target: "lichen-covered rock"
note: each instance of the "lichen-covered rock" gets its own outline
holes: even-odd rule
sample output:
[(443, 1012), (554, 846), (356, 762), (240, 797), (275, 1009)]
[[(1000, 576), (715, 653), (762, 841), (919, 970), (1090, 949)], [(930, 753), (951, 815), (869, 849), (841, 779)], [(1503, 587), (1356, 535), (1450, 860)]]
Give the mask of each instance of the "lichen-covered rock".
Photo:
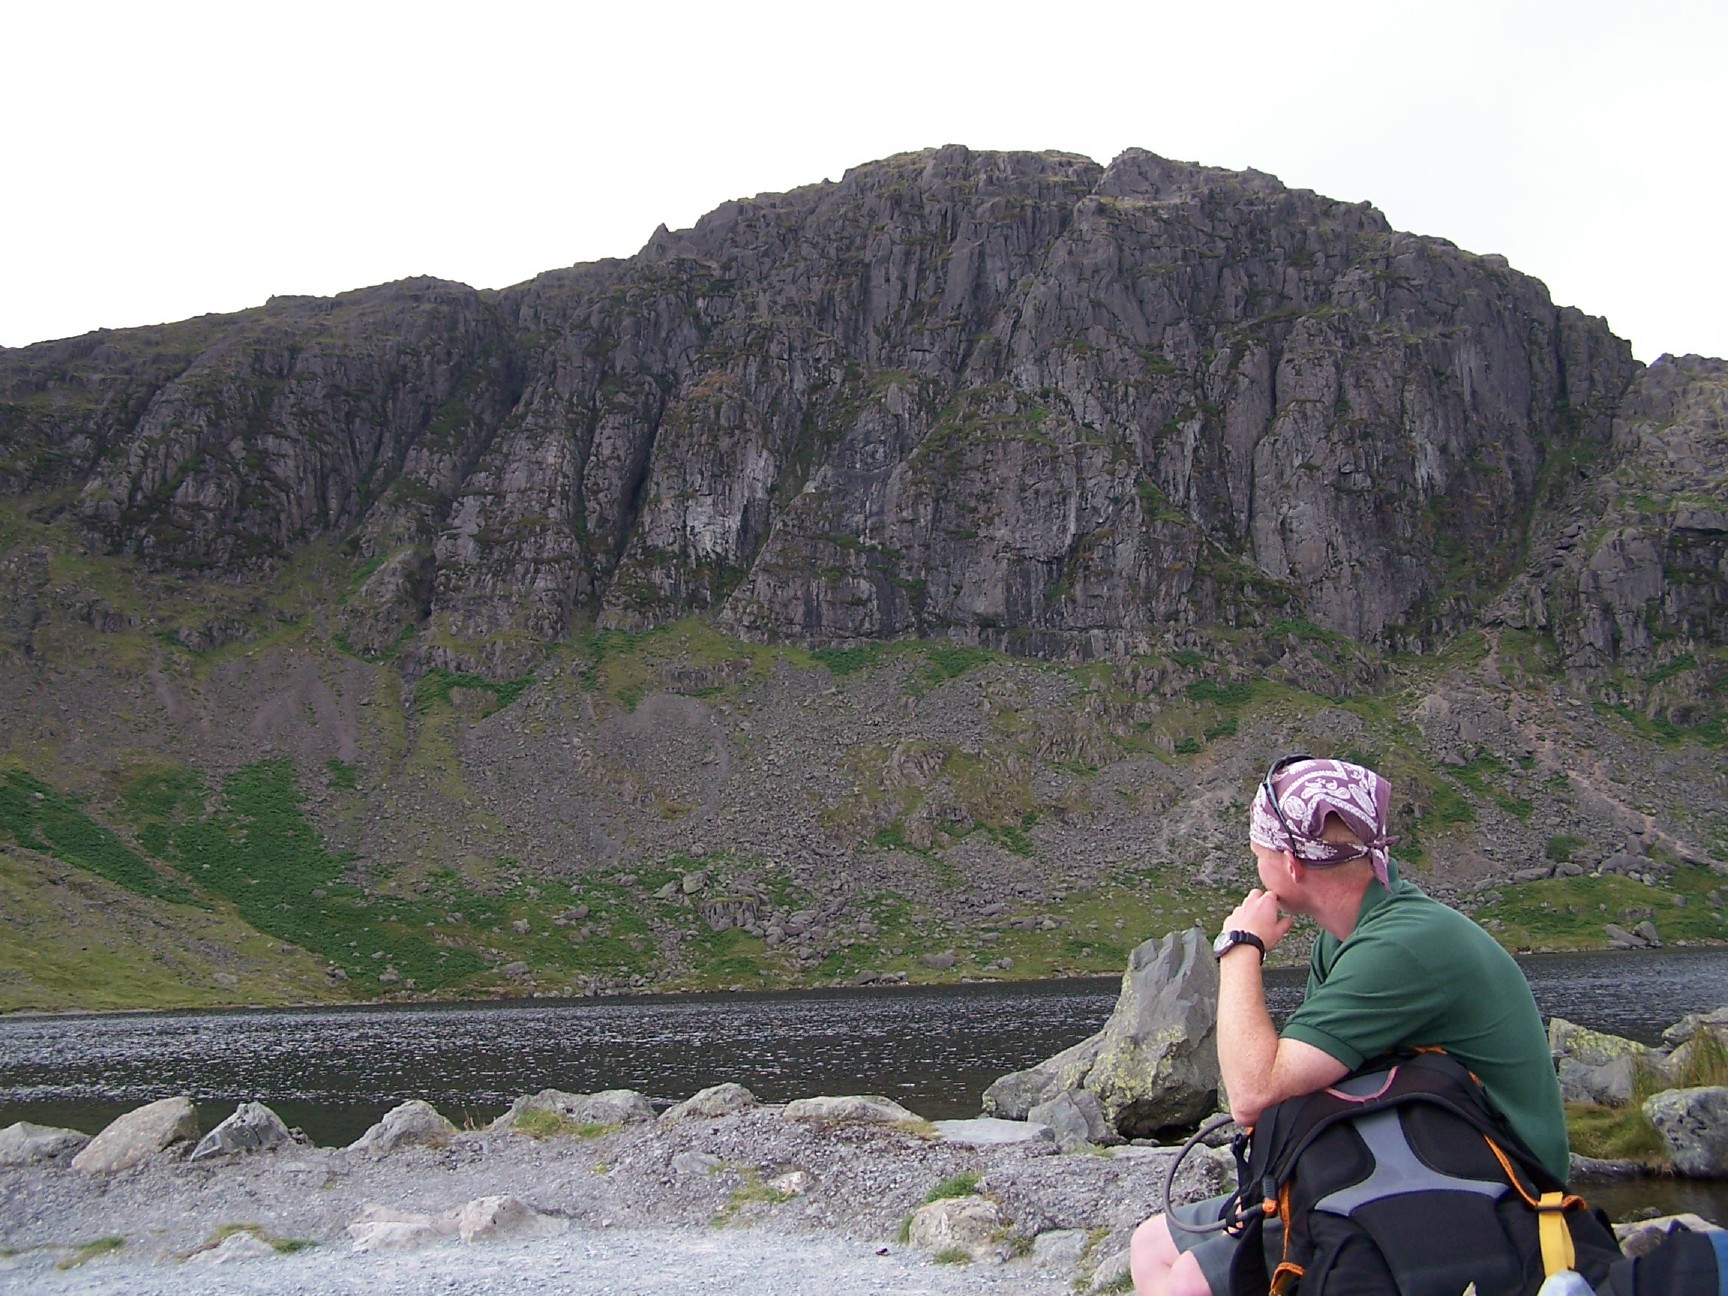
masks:
[(374, 1156), (384, 1156), (409, 1146), (444, 1147), (456, 1133), (456, 1127), (429, 1103), (416, 1099), (403, 1103), (392, 1109), (350, 1146), (351, 1150), (369, 1153)]
[(1195, 1124), (1216, 1107), (1219, 1083), (1215, 1043), (1218, 973), (1208, 944), (1197, 928), (1142, 943), (1132, 952), (1116, 1006), (1101, 1032), (1028, 1070), (1000, 1078), (984, 1092), (985, 1112), (1012, 1119), (1024, 1119), (1034, 1106), (1069, 1090), (1086, 1090), (1098, 1100), (1109, 1124), (1123, 1137), (1149, 1136)]
[(1644, 1101), (1642, 1111), (1662, 1137), (1674, 1166), (1679, 1173), (1702, 1177), (1728, 1176), (1728, 1087), (1713, 1086), (1662, 1091)]
[(97, 1134), (71, 1161), (72, 1168), (83, 1173), (103, 1173), (127, 1169), (175, 1145), (196, 1140), (200, 1131), (196, 1111), (189, 1097), (179, 1096), (156, 1101), (122, 1115)]
[(1550, 1019), (1548, 1030), (1550, 1051), (1557, 1058), (1570, 1058), (1588, 1067), (1601, 1067), (1622, 1057), (1638, 1059), (1652, 1057), (1652, 1051), (1645, 1045), (1636, 1041), (1583, 1027), (1557, 1016)]

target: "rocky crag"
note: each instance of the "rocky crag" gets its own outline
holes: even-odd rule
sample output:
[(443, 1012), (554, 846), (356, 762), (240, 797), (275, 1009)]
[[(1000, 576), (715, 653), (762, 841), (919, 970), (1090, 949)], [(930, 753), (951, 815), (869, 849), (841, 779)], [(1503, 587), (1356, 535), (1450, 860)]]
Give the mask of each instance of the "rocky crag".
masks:
[[(428, 280), (0, 352), (0, 686), (8, 718), (0, 822), (8, 912), (23, 916), (56, 879), (112, 957), (214, 996), (565, 987), (933, 975), (1107, 969), (1156, 924), (1207, 916), (1233, 878), (1242, 799), (1275, 746), (1372, 755), (1400, 776), (1411, 863), (1442, 889), (1527, 878), (1483, 902), (1510, 944), (1584, 941), (1543, 927), (1556, 915), (1718, 939), (1728, 672), (1728, 365), (1691, 356), (1640, 367), (1610, 331), (1495, 258), (1392, 230), (1374, 209), (1133, 150), (1114, 161), (946, 148), (857, 167), (838, 182), (726, 204), (685, 232), (657, 231), (637, 257), (562, 270), (496, 293)], [(91, 980), (81, 931), (54, 917), (30, 956), (0, 970), (11, 1003), (78, 1002), (52, 982)], [(232, 850), (276, 813), (277, 876), (304, 883), (266, 900)], [(187, 901), (211, 905), (202, 943), (175, 942)]]

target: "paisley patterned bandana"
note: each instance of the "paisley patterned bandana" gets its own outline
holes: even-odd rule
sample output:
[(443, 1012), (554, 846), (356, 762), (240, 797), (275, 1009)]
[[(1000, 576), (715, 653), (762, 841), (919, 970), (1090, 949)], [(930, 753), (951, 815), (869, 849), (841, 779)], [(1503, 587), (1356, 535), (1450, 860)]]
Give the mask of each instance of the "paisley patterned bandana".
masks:
[[(1391, 785), (1374, 771), (1345, 761), (1299, 757), (1275, 764), (1257, 791), (1251, 809), (1250, 840), (1265, 849), (1287, 851), (1310, 867), (1323, 867), (1368, 857), (1377, 880), (1388, 886), (1388, 848), (1399, 839), (1385, 832)], [(1365, 845), (1326, 842), (1321, 836), (1327, 814), (1336, 815)], [(1277, 795), (1276, 806), (1267, 798), (1269, 789)]]

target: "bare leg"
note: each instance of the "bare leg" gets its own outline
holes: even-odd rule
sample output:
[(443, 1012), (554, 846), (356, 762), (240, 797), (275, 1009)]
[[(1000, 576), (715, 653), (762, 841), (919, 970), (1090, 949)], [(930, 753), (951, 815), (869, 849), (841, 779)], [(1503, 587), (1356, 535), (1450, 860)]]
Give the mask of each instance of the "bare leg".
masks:
[(1136, 1296), (1214, 1296), (1193, 1255), (1179, 1252), (1173, 1242), (1165, 1216), (1161, 1214), (1144, 1221), (1133, 1233), (1130, 1248), (1130, 1268)]

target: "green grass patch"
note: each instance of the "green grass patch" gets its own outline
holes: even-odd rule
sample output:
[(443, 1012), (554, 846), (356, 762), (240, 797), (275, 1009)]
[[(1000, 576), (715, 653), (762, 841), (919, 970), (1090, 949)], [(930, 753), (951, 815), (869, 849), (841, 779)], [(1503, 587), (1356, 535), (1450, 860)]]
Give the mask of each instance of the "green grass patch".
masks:
[(944, 1249), (936, 1253), (932, 1262), (939, 1265), (956, 1265), (973, 1263), (974, 1256), (967, 1248), (955, 1246)]
[(945, 1199), (962, 1197), (974, 1194), (981, 1175), (979, 1171), (965, 1171), (945, 1178), (929, 1190), (923, 1199), (926, 1204)]
[(125, 1246), (126, 1240), (123, 1236), (110, 1235), (96, 1238), (81, 1244), (71, 1254), (57, 1262), (56, 1269), (67, 1270), (78, 1267), (95, 1258), (118, 1251)]
[(450, 702), (452, 691), (459, 688), (489, 693), (494, 701), (485, 713), (489, 715), (510, 705), (518, 699), (534, 681), (531, 673), (503, 681), (492, 680), (472, 673), (452, 671), (434, 666), (415, 685), (415, 706), (418, 711), (425, 711), (437, 701)]
[(1654, 1169), (1666, 1167), (1668, 1163), (1666, 1146), (1659, 1133), (1644, 1116), (1639, 1105), (1634, 1103), (1622, 1108), (1611, 1108), (1589, 1104), (1566, 1103), (1565, 1112), (1569, 1140), (1573, 1151), (1581, 1155), (1603, 1159), (1635, 1161)]
[(196, 904), (196, 898), (182, 883), (162, 875), (137, 851), (127, 845), (113, 831), (90, 817), (78, 803), (23, 770), (11, 769), (0, 782), (0, 832), (19, 845), (97, 874), (137, 894), (181, 904)]
[(1703, 866), (1677, 865), (1666, 880), (1654, 886), (1613, 874), (1558, 877), (1500, 887), (1500, 899), (1479, 908), (1474, 916), (1486, 924), (1501, 943), (1514, 950), (1545, 949), (1596, 949), (1606, 947), (1606, 923), (1631, 926), (1647, 917), (1655, 922), (1665, 942), (1721, 943), (1728, 939), (1728, 918), (1708, 903), (1708, 892), (1721, 886), (1720, 876)]
[(256, 1223), (225, 1223), (213, 1230), (201, 1250), (209, 1250), (218, 1246), (229, 1237), (241, 1233), (247, 1233), (266, 1243), (279, 1254), (292, 1254), (316, 1246), (314, 1240), (301, 1238), (283, 1238), (272, 1233), (263, 1226)]

